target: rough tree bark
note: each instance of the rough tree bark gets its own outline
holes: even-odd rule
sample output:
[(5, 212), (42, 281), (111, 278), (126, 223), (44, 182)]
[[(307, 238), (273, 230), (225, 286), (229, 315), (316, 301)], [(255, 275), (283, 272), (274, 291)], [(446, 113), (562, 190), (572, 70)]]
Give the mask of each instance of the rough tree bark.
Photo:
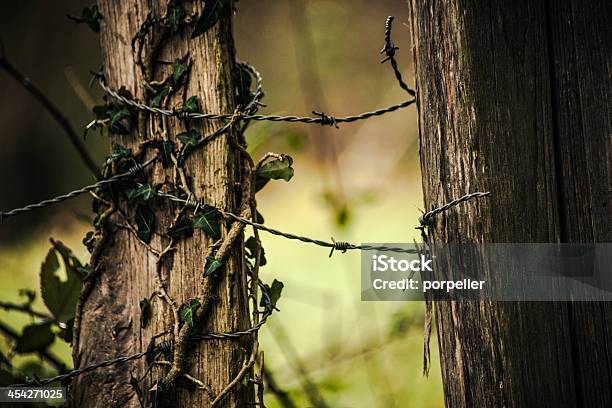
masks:
[[(421, 157), (426, 209), (471, 191), (492, 191), (493, 197), (458, 207), (438, 218), (430, 234), (433, 242), (608, 242), (612, 241), (610, 193), (612, 184), (612, 127), (611, 40), (609, 20), (612, 15), (612, 3), (604, 1), (521, 1), (409, 0), (418, 94)], [(612, 406), (612, 305), (604, 303), (509, 303), (483, 302), (439, 302), (435, 308), (446, 404), (450, 407)]]
[[(174, 317), (169, 305), (157, 296), (152, 299), (152, 320), (146, 328), (141, 328), (139, 301), (160, 290), (156, 278), (156, 257), (145, 248), (128, 229), (119, 227), (124, 219), (116, 212), (106, 220), (106, 242), (100, 246), (101, 252), (93, 254), (94, 279), (86, 284), (77, 318), (73, 354), (76, 367), (83, 367), (102, 360), (146, 350), (153, 335), (173, 330)], [(150, 69), (152, 80), (160, 80), (171, 72), (172, 66), (162, 62), (189, 57), (191, 72), (186, 87), (171, 98), (169, 106), (181, 105), (187, 97), (198, 95), (202, 109), (208, 112), (232, 113), (236, 105), (234, 49), (229, 16), (223, 18), (205, 34), (190, 40), (191, 28), (167, 36), (157, 27), (145, 38), (144, 56), (145, 72)], [(174, 251), (161, 265), (160, 276), (166, 281), (168, 294), (179, 306), (194, 298), (213, 299), (213, 307), (206, 310), (207, 324), (204, 331), (235, 331), (249, 327), (246, 270), (243, 263), (242, 238), (238, 239), (222, 269), (217, 287), (207, 294), (203, 270), (207, 253), (213, 242), (196, 230), (191, 238), (179, 240)], [(145, 73), (139, 68), (131, 42), (149, 13), (154, 17), (165, 16), (168, 0), (99, 0), (98, 5), (103, 16), (101, 33), (104, 73), (109, 86), (115, 90), (123, 87), (139, 100), (146, 100)], [(238, 151), (232, 144), (242, 136), (233, 130), (191, 154), (184, 165), (188, 184), (195, 196), (210, 204), (229, 211), (238, 212), (240, 186), (244, 176)], [(207, 406), (237, 374), (250, 353), (250, 344), (245, 340), (215, 340), (189, 346), (186, 373), (203, 382), (205, 389), (190, 390), (179, 385), (190, 383), (179, 377), (172, 392), (173, 407)], [(71, 405), (92, 407), (123, 406), (141, 407), (136, 394), (130, 383), (130, 378), (146, 377), (140, 387), (145, 393), (169, 372), (167, 367), (155, 365), (147, 375), (144, 360), (98, 370), (75, 380), (71, 386)], [(141, 142), (162, 137), (159, 117), (141, 116), (139, 129), (128, 136), (113, 137), (113, 141), (138, 151)], [(156, 200), (154, 207), (157, 220), (156, 233), (150, 244), (153, 248), (164, 249), (170, 240), (164, 235), (180, 206)], [(238, 385), (224, 399), (221, 406), (243, 406), (252, 401), (252, 386)], [(155, 183), (181, 181), (171, 168), (165, 171), (158, 162), (145, 171), (145, 177)], [(191, 121), (188, 126), (206, 136), (222, 125), (222, 121)], [(173, 118), (168, 120), (168, 136), (178, 146), (175, 135), (186, 130), (186, 122)], [(204, 1), (181, 1), (188, 13), (201, 13)], [(119, 200), (119, 208), (126, 214), (133, 214), (125, 201)], [(151, 148), (146, 152), (146, 158), (154, 157), (156, 150)], [(171, 339), (168, 334), (158, 340)], [(224, 236), (229, 228), (222, 226)], [(157, 45), (158, 52), (151, 51)]]

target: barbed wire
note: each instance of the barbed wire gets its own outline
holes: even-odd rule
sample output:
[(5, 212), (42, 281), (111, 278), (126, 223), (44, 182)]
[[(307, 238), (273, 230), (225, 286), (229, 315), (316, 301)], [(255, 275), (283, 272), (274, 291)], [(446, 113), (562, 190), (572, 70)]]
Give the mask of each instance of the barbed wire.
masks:
[(381, 59), (381, 63), (390, 62), (396, 78), (401, 88), (405, 90), (409, 94), (414, 97), (416, 96), (416, 91), (412, 89), (404, 82), (396, 60), (395, 58), (395, 54), (399, 47), (396, 47), (391, 38), (392, 26), (394, 18), (393, 16), (389, 16), (386, 21), (385, 28), (385, 44), (380, 53), (385, 54), (385, 58)]
[(488, 192), (475, 192), (473, 193), (467, 194), (451, 201), (422, 215), (419, 219), (420, 226), (426, 226), (430, 225), (430, 222), (433, 217), (461, 203), (477, 198), (489, 196), (492, 193)]
[[(364, 251), (373, 250), (385, 252), (408, 253), (418, 254), (420, 252), (416, 249), (411, 249), (378, 245), (360, 244), (358, 245), (343, 241), (336, 241), (332, 238), (330, 242), (281, 231), (253, 221), (230, 212), (221, 209), (217, 209), (220, 213), (226, 217), (266, 232), (292, 240), (298, 240), (302, 242), (309, 243), (322, 247), (331, 248), (329, 256), (330, 258), (336, 250), (344, 253), (349, 250), (362, 250)], [(427, 213), (419, 219), (420, 225), (424, 228), (432, 217), (453, 207), (460, 203), (476, 198), (490, 195), (490, 192), (478, 192), (467, 194)], [(185, 198), (181, 198), (169, 193), (157, 192), (158, 196), (167, 198), (175, 202), (181, 203), (189, 207), (196, 208), (204, 208), (206, 204), (192, 196)]]
[(63, 374), (48, 378), (42, 379), (36, 377), (32, 380), (26, 381), (26, 383), (10, 385), (10, 387), (42, 386), (58, 381), (62, 382), (73, 378), (94, 370), (139, 359), (147, 355), (150, 351), (145, 351), (126, 356), (122, 356), (90, 365), (79, 369), (75, 369)]
[(157, 160), (159, 156), (157, 156), (150, 159), (146, 162), (142, 164), (136, 164), (124, 172), (113, 176), (107, 179), (101, 180), (95, 183), (56, 197), (51, 199), (47, 199), (37, 203), (28, 205), (8, 211), (0, 211), (0, 224), (7, 218), (62, 202), (78, 196), (85, 193), (93, 191), (108, 184), (110, 184), (128, 177), (132, 177)]
[[(227, 113), (220, 114), (196, 112), (185, 112), (178, 109), (164, 109), (152, 107), (146, 104), (119, 94), (108, 86), (102, 74), (97, 74), (98, 81), (103, 90), (115, 100), (139, 110), (155, 114), (184, 119), (229, 120), (226, 125), (199, 140), (197, 147), (226, 132), (236, 121), (251, 121), (295, 122), (333, 126), (338, 127), (338, 123), (348, 123), (386, 114), (410, 106), (416, 102), (416, 93), (404, 82), (395, 57), (396, 48), (391, 39), (393, 17), (389, 16), (386, 21), (385, 38), (385, 45), (381, 51), (385, 56), (381, 63), (389, 61), (399, 85), (414, 98), (387, 107), (350, 116), (338, 117), (313, 110), (314, 117), (289, 115), (262, 115), (256, 113), (260, 106), (264, 106), (259, 101), (263, 95), (261, 74), (249, 63), (238, 63), (252, 75), (256, 83), (251, 101), (242, 109), (231, 114)], [(350, 250), (377, 251), (418, 254), (420, 250), (386, 246), (382, 245), (358, 244), (334, 240), (326, 241), (281, 231), (221, 209), (216, 209), (225, 217), (271, 234), (330, 249), (329, 258), (336, 250), (344, 253)], [(73, 378), (98, 369), (137, 360), (144, 357), (155, 359), (157, 355), (172, 349), (175, 345), (173, 340), (166, 341), (154, 346), (154, 336), (147, 350), (129, 355), (113, 358), (44, 379), (35, 378), (23, 384), (11, 385), (15, 387), (36, 385), (41, 386), (59, 381), (64, 382)], [(158, 160), (158, 155), (141, 164), (136, 164), (124, 172), (60, 196), (4, 212), (0, 211), (0, 223), (7, 218), (59, 203), (139, 173), (146, 167)], [(189, 337), (189, 341), (197, 341), (217, 339), (235, 339), (258, 332), (275, 310), (268, 287), (259, 282), (264, 309), (258, 322), (247, 329), (231, 332), (196, 333)], [(419, 228), (423, 232), (434, 217), (463, 202), (473, 199), (488, 196), (491, 192), (477, 192), (467, 194), (424, 214), (419, 219)], [(185, 198), (158, 191), (156, 194), (189, 207), (202, 208), (206, 205), (193, 196)]]
[[(54, 382), (63, 382), (95, 370), (140, 359), (146, 356), (151, 359), (161, 352), (167, 352), (173, 349), (174, 343), (172, 340), (162, 342), (153, 347), (153, 340), (159, 336), (154, 336), (147, 350), (129, 355), (117, 357), (89, 365), (85, 367), (72, 370), (52, 377), (41, 379), (35, 376), (33, 380), (28, 380), (24, 383), (10, 385), (10, 387), (42, 386), (50, 384)], [(190, 341), (197, 341), (217, 339), (235, 339), (250, 335), (260, 330), (274, 311), (274, 307), (269, 290), (261, 281), (258, 285), (261, 289), (264, 308), (261, 320), (256, 324), (245, 330), (230, 332), (216, 332), (210, 333), (194, 334), (189, 337)]]
[[(268, 121), (279, 122), (297, 122), (311, 124), (317, 124), (335, 126), (339, 123), (349, 123), (396, 111), (414, 104), (416, 100), (414, 98), (400, 103), (372, 111), (365, 112), (351, 116), (339, 117), (328, 115), (322, 112), (312, 111), (315, 117), (288, 115), (268, 115), (252, 114), (246, 113), (241, 115), (242, 120)], [(165, 109), (153, 107), (130, 98), (121, 95), (112, 89), (105, 83), (105, 79), (102, 75), (98, 75), (98, 81), (102, 89), (110, 96), (122, 103), (142, 111), (171, 117), (212, 120), (233, 118), (234, 114), (221, 114), (194, 112), (180, 112), (176, 109)]]

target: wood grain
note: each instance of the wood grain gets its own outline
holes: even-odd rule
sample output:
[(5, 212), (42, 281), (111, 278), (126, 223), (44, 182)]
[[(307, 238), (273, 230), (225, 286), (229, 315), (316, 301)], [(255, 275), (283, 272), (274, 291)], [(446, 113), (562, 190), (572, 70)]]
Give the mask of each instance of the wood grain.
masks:
[[(410, 8), (418, 97), (421, 161), (426, 209), (472, 191), (492, 191), (493, 197), (458, 207), (436, 219), (431, 238), (435, 242), (608, 242), (612, 239), (610, 196), (612, 183), (611, 86), (610, 3), (603, 1), (520, 1), (410, 0)], [(435, 308), (446, 404), (450, 407), (612, 406), (612, 305), (601, 303), (509, 303), (483, 302), (438, 302)]]
[[(107, 358), (135, 353), (146, 349), (153, 335), (172, 329), (173, 323), (171, 310), (158, 297), (152, 301), (153, 317), (148, 327), (141, 329), (139, 300), (150, 297), (155, 290), (156, 259), (127, 230), (115, 227), (121, 221), (114, 215), (110, 220), (112, 235), (96, 267), (101, 267), (100, 277), (82, 307), (82, 319), (73, 352), (76, 367), (82, 367)], [(164, 41), (156, 59), (169, 62), (189, 55), (192, 67), (186, 91), (177, 93), (172, 99), (170, 106), (180, 105), (188, 96), (198, 95), (203, 111), (229, 113), (234, 111), (236, 97), (233, 78), (235, 63), (230, 19), (223, 19), (207, 33), (193, 40), (189, 40), (190, 30), (186, 29)], [(132, 51), (131, 42), (149, 12), (154, 16), (164, 16), (167, 0), (99, 0), (98, 5), (103, 16), (101, 34), (104, 70), (109, 85), (116, 90), (124, 86), (137, 100), (145, 99), (144, 79)], [(191, 155), (184, 166), (195, 195), (206, 202), (229, 211), (237, 211), (242, 172), (234, 149), (230, 148), (230, 138), (242, 137), (232, 132), (228, 135), (221, 136)], [(207, 406), (236, 375), (249, 355), (249, 345), (241, 341), (214, 340), (189, 348), (187, 372), (204, 383), (206, 390), (189, 390), (179, 386), (172, 398), (174, 407)], [(117, 406), (140, 407), (138, 400), (129, 382), (131, 376), (138, 378), (145, 373), (145, 361), (107, 368), (79, 378), (71, 386), (71, 405), (76, 406), (100, 407)], [(212, 331), (232, 331), (248, 328), (247, 285), (240, 238), (221, 272), (222, 276), (212, 296), (216, 301), (205, 329)], [(179, 241), (175, 252), (163, 264), (162, 277), (167, 280), (169, 294), (180, 305), (192, 298), (203, 296), (203, 268), (210, 241), (197, 229), (192, 238)], [(113, 141), (137, 150), (140, 142), (159, 137), (159, 119), (147, 117), (138, 132), (122, 137), (114, 137)], [(174, 214), (170, 206), (163, 203), (156, 204), (157, 232), (150, 245), (162, 250), (168, 243), (168, 238), (161, 236), (170, 225)], [(219, 406), (246, 406), (247, 400), (252, 401), (252, 387), (234, 387)], [(188, 125), (206, 135), (221, 126), (222, 122), (206, 121), (191, 121)], [(156, 183), (174, 179), (174, 173), (156, 164), (154, 171), (147, 174)], [(145, 392), (168, 371), (167, 367), (154, 367), (142, 385)], [(171, 139), (186, 128), (185, 122), (169, 119), (168, 132)], [(153, 79), (160, 80), (171, 71), (171, 66), (159, 62), (153, 71)], [(188, 1), (183, 3), (187, 10), (200, 12), (204, 2)], [(161, 34), (156, 30), (146, 41), (156, 41)], [(123, 202), (122, 209), (129, 214), (129, 208)]]

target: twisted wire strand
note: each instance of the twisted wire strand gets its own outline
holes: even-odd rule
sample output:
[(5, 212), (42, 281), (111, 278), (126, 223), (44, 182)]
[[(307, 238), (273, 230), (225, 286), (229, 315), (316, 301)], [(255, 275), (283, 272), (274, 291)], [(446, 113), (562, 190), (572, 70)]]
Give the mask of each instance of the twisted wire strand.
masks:
[[(245, 110), (247, 113), (241, 115), (242, 120), (268, 121), (279, 122), (297, 122), (311, 124), (317, 124), (334, 126), (339, 123), (348, 123), (366, 119), (395, 111), (399, 109), (405, 108), (415, 103), (415, 98), (391, 106), (350, 116), (338, 117), (327, 115), (320, 112), (312, 112), (319, 116), (313, 117), (286, 115), (288, 116), (276, 115), (270, 115), (252, 114)], [(155, 114), (174, 117), (211, 120), (232, 118), (235, 114), (224, 114), (202, 113), (198, 112), (192, 113), (179, 113), (175, 110), (165, 109), (152, 107), (132, 99), (122, 96), (108, 86), (105, 82), (103, 77), (99, 76), (98, 81), (102, 89), (109, 95), (120, 102), (140, 110)], [(249, 106), (257, 103), (255, 97)]]
[[(332, 237), (332, 242), (315, 239), (291, 233), (281, 231), (253, 221), (230, 212), (221, 209), (217, 209), (223, 216), (244, 224), (249, 225), (259, 230), (265, 231), (271, 234), (283, 237), (292, 240), (296, 240), (331, 249), (329, 256), (331, 257), (336, 250), (344, 253), (348, 250), (373, 250), (403, 253), (418, 253), (416, 250), (396, 247), (360, 244), (358, 245), (342, 241), (335, 241)], [(199, 200), (192, 196), (184, 199), (168, 193), (158, 192), (157, 195), (185, 205), (194, 208), (204, 208), (205, 204)]]
[(114, 365), (120, 364), (139, 359), (148, 354), (148, 351), (147, 351), (125, 356), (123, 356), (107, 360), (62, 374), (53, 377), (42, 379), (35, 379), (22, 384), (11, 385), (11, 387), (23, 387), (35, 385), (42, 386), (58, 381), (64, 381), (97, 369)]
[(412, 89), (404, 82), (395, 57), (395, 53), (399, 48), (395, 46), (391, 39), (392, 25), (394, 18), (393, 16), (389, 16), (386, 21), (385, 28), (385, 44), (380, 53), (386, 56), (380, 61), (383, 63), (389, 61), (392, 67), (395, 76), (401, 88), (405, 90), (409, 94), (415, 98), (417, 92)]
[[(9, 387), (42, 386), (58, 381), (62, 382), (92, 371), (101, 368), (124, 363), (142, 358), (146, 356), (152, 356), (171, 351), (174, 346), (174, 342), (171, 340), (164, 341), (153, 347), (152, 341), (151, 346), (145, 351), (126, 356), (119, 357), (92, 364), (92, 365), (77, 369), (52, 377), (43, 379), (35, 378), (22, 384), (14, 384)], [(194, 340), (198, 341), (216, 339), (235, 339), (249, 335), (260, 330), (268, 318), (272, 315), (274, 308), (268, 288), (260, 281), (258, 286), (262, 289), (262, 296), (265, 308), (260, 322), (245, 330), (240, 331), (197, 334), (190, 336), (190, 340)]]
[(490, 196), (491, 192), (476, 192), (467, 194), (449, 202), (442, 206), (434, 209), (422, 215), (419, 220), (421, 227), (424, 227), (429, 225), (432, 218), (438, 214), (442, 213), (455, 206), (463, 202), (473, 199), (483, 197)]
[(97, 189), (108, 184), (110, 184), (128, 177), (132, 177), (157, 160), (157, 156), (142, 164), (136, 164), (126, 171), (95, 183), (59, 196), (51, 199), (47, 199), (37, 203), (14, 209), (6, 212), (0, 211), (0, 224), (6, 218), (24, 213), (56, 204), (83, 194)]

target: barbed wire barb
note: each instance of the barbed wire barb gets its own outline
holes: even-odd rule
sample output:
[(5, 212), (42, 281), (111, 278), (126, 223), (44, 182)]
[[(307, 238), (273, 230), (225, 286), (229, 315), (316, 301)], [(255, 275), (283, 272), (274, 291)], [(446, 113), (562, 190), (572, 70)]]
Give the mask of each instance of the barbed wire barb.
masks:
[(392, 25), (394, 18), (393, 16), (389, 16), (386, 21), (385, 28), (385, 44), (380, 52), (386, 56), (381, 60), (381, 63), (390, 62), (396, 78), (401, 88), (405, 90), (409, 94), (414, 97), (416, 96), (416, 91), (410, 88), (404, 81), (395, 58), (395, 52), (400, 48), (395, 46), (391, 39)]

